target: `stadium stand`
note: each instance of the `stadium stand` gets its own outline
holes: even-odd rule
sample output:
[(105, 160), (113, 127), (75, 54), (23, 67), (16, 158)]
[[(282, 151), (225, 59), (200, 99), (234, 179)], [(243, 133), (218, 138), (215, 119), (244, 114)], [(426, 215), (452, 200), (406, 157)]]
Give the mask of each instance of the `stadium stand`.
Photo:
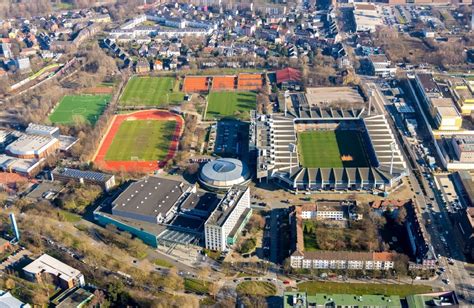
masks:
[(238, 81), (237, 88), (240, 90), (257, 90), (263, 87), (263, 81), (262, 74), (239, 74), (238, 77)]
[(212, 89), (215, 90), (234, 90), (236, 85), (236, 76), (216, 76), (212, 78)]
[(207, 92), (209, 89), (209, 79), (208, 77), (200, 76), (188, 76), (184, 78), (183, 91), (186, 92)]

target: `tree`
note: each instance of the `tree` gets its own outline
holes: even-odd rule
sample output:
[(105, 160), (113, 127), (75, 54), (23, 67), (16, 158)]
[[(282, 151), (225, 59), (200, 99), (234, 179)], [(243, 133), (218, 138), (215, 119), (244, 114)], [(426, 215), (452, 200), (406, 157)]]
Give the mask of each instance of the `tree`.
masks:
[(14, 280), (10, 278), (6, 278), (8, 279), (5, 282), (5, 287), (6, 289), (11, 290), (15, 288), (16, 284)]
[(405, 207), (401, 207), (398, 211), (397, 216), (395, 220), (397, 224), (402, 225), (403, 225), (406, 220), (407, 216), (407, 212)]
[(407, 255), (398, 253), (399, 254), (395, 254), (394, 259), (394, 269), (399, 276), (403, 276), (407, 275), (408, 271), (409, 258)]

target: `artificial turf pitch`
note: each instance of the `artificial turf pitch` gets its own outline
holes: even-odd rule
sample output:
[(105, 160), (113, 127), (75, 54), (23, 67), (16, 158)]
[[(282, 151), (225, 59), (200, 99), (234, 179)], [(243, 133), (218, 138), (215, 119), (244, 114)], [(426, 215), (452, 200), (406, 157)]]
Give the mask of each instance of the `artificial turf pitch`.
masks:
[(124, 91), (120, 99), (120, 104), (124, 106), (157, 106), (181, 103), (184, 98), (184, 93), (175, 90), (175, 78), (169, 77), (132, 77), (128, 82)]
[(119, 128), (105, 156), (105, 161), (161, 161), (167, 156), (172, 138), (175, 132), (176, 125), (176, 121), (144, 120), (130, 120), (122, 123)]
[(206, 119), (210, 120), (224, 118), (235, 118), (245, 120), (249, 119), (249, 111), (256, 109), (256, 94), (252, 92), (221, 91), (223, 92), (210, 92), (208, 99), (208, 104), (206, 114)]
[[(361, 137), (358, 132), (349, 130), (336, 130), (334, 131), (307, 131), (298, 133), (298, 145), (299, 161), (302, 166), (308, 168), (331, 168), (354, 167), (368, 167), (369, 165), (362, 142)], [(354, 159), (351, 161), (341, 161), (341, 155), (350, 155)]]
[(58, 124), (71, 125), (77, 123), (86, 123), (94, 125), (105, 109), (111, 97), (110, 95), (65, 95), (49, 117), (50, 121), (54, 124)]

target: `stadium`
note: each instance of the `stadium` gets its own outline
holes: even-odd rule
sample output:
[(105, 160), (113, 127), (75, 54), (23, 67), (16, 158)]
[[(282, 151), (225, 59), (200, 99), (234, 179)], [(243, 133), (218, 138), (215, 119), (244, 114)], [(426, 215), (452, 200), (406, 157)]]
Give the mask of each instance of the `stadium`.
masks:
[(380, 191), (387, 192), (396, 187), (407, 173), (406, 164), (385, 116), (377, 114), (369, 114), (362, 96), (354, 89), (343, 87), (339, 88), (318, 88), (308, 89), (306, 94), (290, 94), (286, 99), (285, 114), (260, 115), (252, 114), (251, 145), (257, 152), (257, 179), (271, 180), (292, 191)]
[(114, 172), (127, 171), (150, 173), (162, 168), (166, 163), (174, 157), (182, 131), (184, 124), (184, 120), (178, 115), (166, 111), (156, 110), (146, 110), (142, 111), (138, 111), (127, 114), (121, 114), (115, 115), (93, 158), (94, 164), (100, 169)]

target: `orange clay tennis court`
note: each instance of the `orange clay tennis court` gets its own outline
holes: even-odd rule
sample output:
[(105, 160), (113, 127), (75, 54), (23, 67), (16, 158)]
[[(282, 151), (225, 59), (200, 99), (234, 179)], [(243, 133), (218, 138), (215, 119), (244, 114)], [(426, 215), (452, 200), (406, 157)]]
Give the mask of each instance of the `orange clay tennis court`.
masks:
[(242, 90), (257, 90), (263, 87), (263, 82), (262, 75), (260, 74), (247, 74), (243, 73), (238, 75), (238, 80), (237, 89)]
[(188, 93), (191, 92), (207, 92), (209, 89), (209, 78), (204, 76), (188, 76), (184, 78), (183, 87), (183, 91)]
[(236, 76), (214, 76), (212, 80), (212, 90), (233, 90), (235, 89), (236, 81)]
[[(181, 116), (175, 114), (167, 111), (153, 110), (147, 110), (125, 114), (115, 115), (93, 159), (95, 165), (99, 168), (103, 170), (119, 172), (120, 171), (149, 173), (157, 170), (165, 166), (167, 162), (173, 158), (177, 150), (180, 137), (184, 126), (184, 122)], [(176, 121), (176, 125), (173, 136), (170, 141), (168, 152), (165, 158), (161, 161), (133, 161), (129, 160), (125, 161), (112, 161), (104, 159), (121, 125), (125, 121), (132, 121), (134, 120), (145, 120), (168, 121)]]

